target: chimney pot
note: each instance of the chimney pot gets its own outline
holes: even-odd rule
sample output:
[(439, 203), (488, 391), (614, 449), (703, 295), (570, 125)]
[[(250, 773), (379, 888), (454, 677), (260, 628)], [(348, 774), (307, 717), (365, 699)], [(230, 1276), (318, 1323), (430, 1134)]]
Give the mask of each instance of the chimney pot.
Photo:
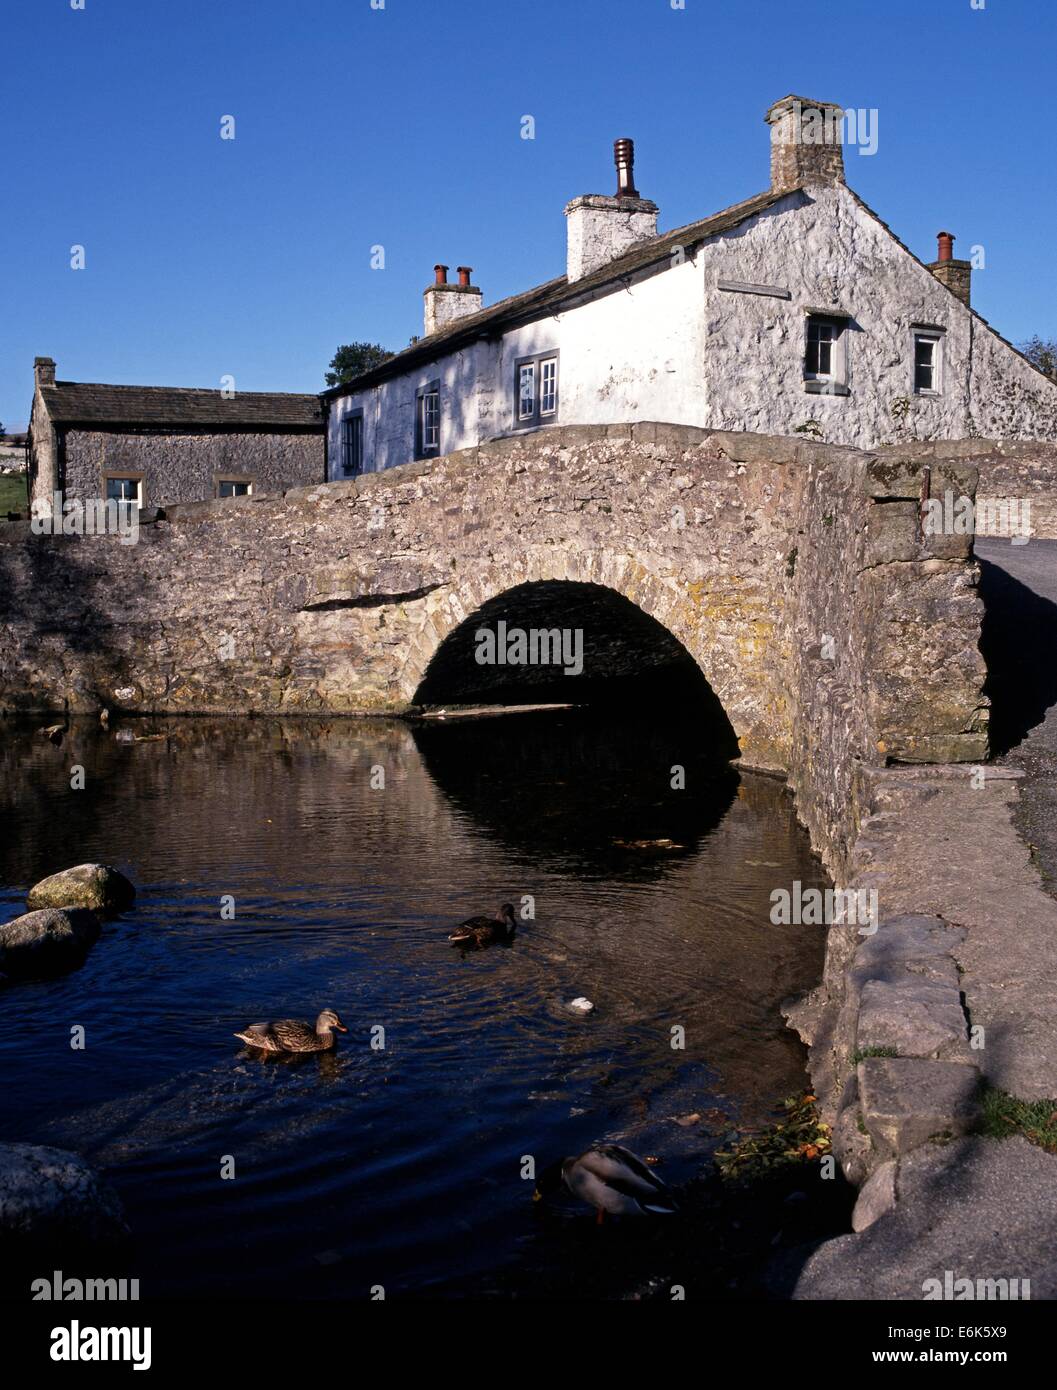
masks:
[(640, 197), (634, 185), (634, 141), (629, 138), (619, 138), (614, 143), (614, 160), (617, 172), (617, 184), (616, 197), (636, 198)]
[(937, 235), (938, 251), (937, 260), (928, 267), (936, 278), (967, 306), (971, 306), (971, 285), (972, 265), (971, 261), (953, 258), (954, 234), (942, 230)]
[(481, 309), (483, 298), (481, 289), (471, 285), (472, 267), (458, 266), (458, 286), (447, 282), (448, 266), (439, 263), (435, 267), (435, 282), (424, 291), (424, 333), (427, 338), (452, 325), (455, 321), (475, 313)]

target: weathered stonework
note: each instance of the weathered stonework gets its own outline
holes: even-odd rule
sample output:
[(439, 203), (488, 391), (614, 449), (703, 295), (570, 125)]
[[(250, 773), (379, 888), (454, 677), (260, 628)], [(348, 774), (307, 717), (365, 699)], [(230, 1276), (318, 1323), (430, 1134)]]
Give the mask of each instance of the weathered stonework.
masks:
[(650, 200), (634, 197), (612, 197), (601, 195), (584, 195), (571, 201), (564, 210), (568, 225), (567, 238), (567, 277), (570, 282), (575, 282), (641, 243), (657, 235), (658, 206)]
[(34, 366), (35, 387), (28, 439), (28, 471), (32, 507), (51, 516), (57, 494), (74, 501), (107, 497), (108, 481), (118, 477), (133, 485), (141, 508), (220, 497), (220, 482), (242, 485), (258, 495), (322, 480), (325, 472), (324, 418), (319, 400), (313, 395), (96, 384), (58, 380), (52, 358), (36, 358)]
[[(350, 410), (362, 414), (364, 469), (377, 472), (415, 458), (416, 391), (424, 382), (439, 383), (441, 452), (452, 452), (527, 428), (516, 407), (519, 360), (544, 354), (559, 357), (556, 422), (566, 426), (630, 423), (648, 419), (690, 426), (810, 437), (860, 448), (917, 439), (1057, 439), (1057, 383), (1037, 371), (970, 306), (971, 263), (961, 260), (922, 262), (844, 181), (841, 107), (789, 96), (767, 112), (772, 135), (770, 189), (699, 221), (656, 234), (657, 206), (639, 198), (586, 195), (567, 205), (567, 274), (483, 309), (452, 330), (407, 348), (363, 379), (327, 391), (330, 475), (339, 476), (343, 422)], [(807, 365), (809, 318), (821, 315), (840, 325), (836, 376), (822, 380)], [(915, 371), (915, 334), (926, 331), (938, 345), (934, 388), (920, 390)]]
[(219, 478), (249, 479), (257, 495), (270, 495), (323, 478), (323, 441), (319, 434), (238, 432), (116, 431), (70, 429), (65, 433), (63, 443), (65, 498), (89, 498), (103, 495), (102, 481), (106, 473), (144, 474), (143, 507), (152, 508), (179, 502), (215, 499)]
[(398, 712), (410, 707), (443, 641), (483, 606), (519, 586), (570, 582), (619, 594), (667, 630), (696, 661), (734, 729), (745, 764), (789, 774), (814, 841), (838, 876), (855, 826), (854, 768), (863, 761), (979, 758), (987, 745), (974, 569), (965, 544), (921, 540), (915, 509), (892, 499), (917, 495), (921, 479), (852, 451), (801, 441), (657, 425), (554, 430), (347, 482), (291, 491), (276, 499), (240, 499), (170, 508), (127, 548), (112, 537), (36, 537), (20, 522), (0, 526), (0, 705), (6, 708), (183, 712)]
[[(1036, 539), (1057, 539), (1057, 444), (1044, 440), (1016, 440), (992, 438), (972, 438), (947, 441), (912, 442), (884, 447), (877, 452), (886, 459), (905, 459), (912, 470), (932, 464), (935, 459), (956, 460), (978, 471), (978, 533), (988, 536), (1009, 536), (1010, 528), (1002, 519), (1004, 515), (1019, 515), (1022, 503), (1028, 503), (1026, 535)], [(932, 484), (932, 495), (939, 495), (943, 490)]]

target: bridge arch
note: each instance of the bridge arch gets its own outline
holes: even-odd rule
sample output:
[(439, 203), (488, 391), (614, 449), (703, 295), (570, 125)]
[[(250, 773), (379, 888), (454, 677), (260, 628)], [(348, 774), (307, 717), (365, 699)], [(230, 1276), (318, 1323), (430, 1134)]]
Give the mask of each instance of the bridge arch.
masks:
[[(411, 704), (431, 706), (458, 703), (517, 704), (553, 702), (647, 704), (656, 695), (670, 712), (677, 706), (708, 726), (721, 757), (738, 757), (738, 736), (699, 655), (675, 630), (685, 626), (685, 596), (625, 556), (562, 557), (558, 565), (551, 554), (548, 564), (519, 563), (473, 576), (468, 575), (432, 597), (426, 617), (413, 639), (401, 678), (402, 692)], [(555, 665), (558, 651), (546, 651), (543, 664), (483, 663), (478, 634), (490, 634), (490, 639), (537, 631), (564, 637), (563, 662), (573, 661), (574, 675)]]

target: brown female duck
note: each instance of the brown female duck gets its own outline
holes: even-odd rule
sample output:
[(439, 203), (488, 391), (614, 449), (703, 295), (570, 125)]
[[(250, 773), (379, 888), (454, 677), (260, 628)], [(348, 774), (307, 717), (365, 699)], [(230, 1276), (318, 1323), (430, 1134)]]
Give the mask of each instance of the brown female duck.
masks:
[(253, 1024), (233, 1035), (250, 1046), (266, 1052), (280, 1052), (303, 1053), (330, 1050), (334, 1045), (334, 1028), (343, 1033), (348, 1031), (332, 1009), (324, 1009), (319, 1015), (314, 1026), (307, 1022), (287, 1019)]
[(505, 902), (492, 919), (481, 914), (467, 919), (450, 934), (448, 940), (454, 944), (467, 947), (482, 947), (498, 941), (509, 941), (517, 931), (513, 905)]

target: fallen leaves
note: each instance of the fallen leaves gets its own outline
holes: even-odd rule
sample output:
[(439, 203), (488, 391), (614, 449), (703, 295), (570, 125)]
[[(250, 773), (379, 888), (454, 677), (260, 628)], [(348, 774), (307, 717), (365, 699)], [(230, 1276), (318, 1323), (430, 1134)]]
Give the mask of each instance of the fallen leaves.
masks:
[(815, 1161), (831, 1152), (830, 1127), (818, 1118), (815, 1095), (807, 1093), (783, 1102), (784, 1118), (760, 1132), (745, 1135), (727, 1150), (715, 1153), (715, 1160), (722, 1176), (730, 1181), (747, 1181), (763, 1176), (789, 1164)]

